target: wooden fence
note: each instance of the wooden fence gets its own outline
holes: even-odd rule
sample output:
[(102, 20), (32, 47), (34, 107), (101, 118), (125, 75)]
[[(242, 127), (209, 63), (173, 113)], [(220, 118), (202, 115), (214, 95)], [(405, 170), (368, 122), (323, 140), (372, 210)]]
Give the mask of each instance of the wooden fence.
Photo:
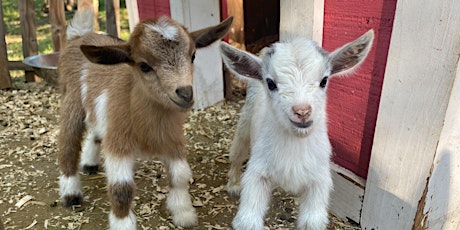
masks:
[[(35, 81), (35, 74), (32, 68), (22, 63), (22, 61), (9, 61), (7, 54), (7, 45), (5, 39), (6, 32), (2, 5), (2, 0), (0, 0), (0, 19), (1, 17), (0, 27), (0, 89), (12, 88), (12, 83), (9, 70), (21, 70), (25, 71), (26, 82), (31, 82)], [(36, 32), (36, 24), (34, 11), (35, 7), (34, 0), (18, 0), (22, 38), (23, 56), (26, 57), (38, 54), (38, 46)], [(53, 48), (55, 52), (59, 51), (65, 46), (66, 38), (66, 31), (65, 8), (63, 0), (49, 0), (49, 16), (51, 27)], [(107, 26), (107, 33), (114, 36), (118, 36), (119, 32), (119, 0), (105, 0)], [(87, 0), (79, 0), (78, 7), (85, 7), (97, 5), (99, 1)]]

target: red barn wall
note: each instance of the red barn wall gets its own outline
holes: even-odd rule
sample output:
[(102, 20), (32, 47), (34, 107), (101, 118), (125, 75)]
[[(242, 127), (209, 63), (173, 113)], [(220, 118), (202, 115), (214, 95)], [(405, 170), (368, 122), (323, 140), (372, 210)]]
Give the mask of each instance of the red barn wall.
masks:
[(323, 46), (326, 50), (331, 51), (356, 38), (373, 28), (376, 35), (373, 46), (368, 57), (358, 71), (346, 78), (340, 78), (331, 79), (328, 91), (328, 98), (329, 134), (334, 153), (333, 159), (336, 163), (362, 177), (366, 179), (367, 175), (379, 103), (389, 46), (397, 0), (325, 0), (323, 36)]
[(168, 0), (137, 0), (138, 5), (139, 19), (142, 20), (150, 18), (154, 18), (158, 16), (163, 15), (169, 16), (171, 15), (170, 10), (170, 1)]

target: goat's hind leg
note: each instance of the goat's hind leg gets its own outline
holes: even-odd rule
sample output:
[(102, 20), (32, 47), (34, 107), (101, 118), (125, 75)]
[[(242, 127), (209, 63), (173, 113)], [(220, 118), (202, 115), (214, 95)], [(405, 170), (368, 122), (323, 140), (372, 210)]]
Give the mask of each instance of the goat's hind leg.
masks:
[(81, 146), (82, 137), (85, 129), (84, 120), (85, 114), (82, 106), (77, 106), (82, 104), (70, 95), (66, 95), (61, 104), (60, 118), (61, 118), (60, 132), (58, 136), (58, 147), (59, 151), (58, 158), (60, 173), (61, 175), (59, 179), (59, 191), (62, 203), (63, 206), (67, 207), (81, 204), (83, 195), (82, 192), (80, 178), (78, 172), (78, 163)]
[(228, 192), (232, 195), (239, 195), (241, 188), (241, 180), (242, 170), (244, 162), (248, 160), (249, 156), (250, 148), (250, 122), (248, 114), (243, 113), (239, 121), (233, 141), (230, 149), (229, 158), (231, 163), (230, 168), (228, 174), (228, 180), (226, 188)]
[(186, 227), (193, 226), (197, 224), (197, 216), (191, 202), (191, 197), (189, 193), (189, 182), (192, 177), (192, 173), (189, 165), (184, 158), (174, 158), (170, 159), (164, 159), (165, 163), (167, 167), (169, 177), (170, 187), (169, 193), (167, 199), (167, 209), (171, 212), (174, 224), (178, 226)]
[(99, 168), (99, 162), (100, 158), (99, 158), (101, 146), (101, 138), (96, 134), (97, 133), (90, 128), (89, 127), (83, 146), (80, 162), (80, 166), (83, 172), (87, 174), (95, 174), (98, 172)]

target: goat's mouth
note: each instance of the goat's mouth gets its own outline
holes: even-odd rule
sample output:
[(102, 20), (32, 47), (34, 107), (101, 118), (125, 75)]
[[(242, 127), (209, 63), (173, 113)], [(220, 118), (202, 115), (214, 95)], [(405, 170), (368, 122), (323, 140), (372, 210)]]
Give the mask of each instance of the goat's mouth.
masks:
[(303, 129), (308, 128), (313, 124), (313, 121), (311, 120), (304, 122), (297, 122), (290, 120), (291, 122), (295, 127)]
[(192, 100), (189, 102), (182, 101), (184, 102), (178, 102), (174, 100), (171, 97), (170, 99), (171, 101), (178, 106), (185, 109), (190, 109), (194, 104), (194, 100)]

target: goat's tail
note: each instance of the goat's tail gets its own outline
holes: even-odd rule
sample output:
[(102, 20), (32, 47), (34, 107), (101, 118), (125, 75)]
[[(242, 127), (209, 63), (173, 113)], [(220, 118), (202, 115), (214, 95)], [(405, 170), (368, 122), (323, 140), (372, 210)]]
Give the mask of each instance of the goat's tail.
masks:
[(70, 23), (68, 24), (66, 33), (67, 35), (67, 40), (71, 40), (72, 39), (94, 31), (94, 12), (92, 8), (85, 8), (77, 11), (74, 16)]

